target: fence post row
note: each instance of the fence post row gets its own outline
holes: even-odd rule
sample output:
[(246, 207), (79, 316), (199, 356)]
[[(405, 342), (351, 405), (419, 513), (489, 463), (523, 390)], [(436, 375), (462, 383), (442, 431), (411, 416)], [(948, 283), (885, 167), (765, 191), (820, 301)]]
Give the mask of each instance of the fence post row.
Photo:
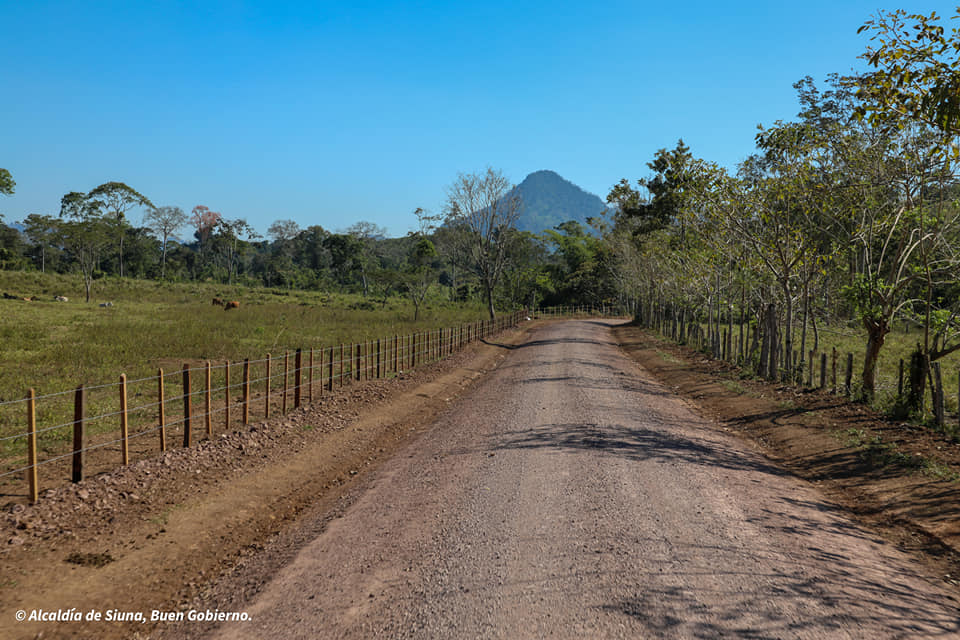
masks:
[[(436, 361), (456, 352), (475, 340), (488, 337), (495, 331), (517, 324), (522, 316), (520, 310), (491, 321), (487, 320), (440, 328), (433, 331), (415, 331), (405, 336), (394, 334), (391, 347), (389, 338), (366, 341), (350, 345), (349, 357), (344, 343), (339, 344), (340, 359), (337, 369), (336, 347), (320, 348), (318, 362), (314, 357), (315, 348), (310, 347), (307, 381), (304, 377), (303, 349), (296, 349), (294, 368), (294, 409), (303, 405), (303, 389), (306, 385), (308, 403), (314, 400), (315, 368), (319, 368), (320, 396), (325, 388), (333, 391), (337, 378), (341, 388), (348, 377), (358, 381), (384, 378), (391, 372), (398, 374), (406, 367), (413, 368), (420, 362)], [(86, 387), (81, 385), (75, 389), (71, 470), (71, 482), (79, 482), (84, 478), (86, 409)], [(30, 388), (27, 398), (27, 431), (29, 497), (33, 503), (38, 500), (38, 454), (35, 389)], [(183, 448), (192, 447), (193, 412), (191, 367), (185, 362), (182, 366), (183, 416)], [(119, 386), (119, 410), (122, 465), (130, 464), (128, 390), (126, 374), (121, 374)], [(165, 375), (163, 368), (157, 368), (157, 426), (160, 452), (168, 451)], [(208, 359), (204, 364), (204, 383), (203, 387), (205, 430), (207, 438), (213, 437), (213, 365)], [(243, 360), (241, 415), (243, 425), (249, 425), (252, 396), (251, 389), (250, 359)], [(224, 362), (224, 430), (230, 430), (232, 405), (231, 360)], [(272, 399), (272, 354), (267, 353), (265, 361), (264, 418), (270, 418)], [(286, 414), (289, 389), (289, 352), (284, 352), (282, 412)], [(328, 358), (324, 364), (324, 350)]]

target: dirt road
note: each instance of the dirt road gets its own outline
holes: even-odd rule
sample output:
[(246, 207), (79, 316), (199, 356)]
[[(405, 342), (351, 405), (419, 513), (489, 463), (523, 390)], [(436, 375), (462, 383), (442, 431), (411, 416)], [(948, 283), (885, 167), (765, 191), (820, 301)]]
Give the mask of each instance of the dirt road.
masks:
[(408, 448), (382, 466), (356, 501), (282, 569), (244, 609), (252, 620), (226, 624), (211, 633), (211, 638), (363, 638), (370, 637), (889, 638), (960, 637), (957, 596), (914, 561), (851, 521), (808, 484), (788, 474), (695, 413), (624, 356), (610, 340), (607, 322), (574, 321), (547, 325), (511, 351), (500, 367), (450, 408)]

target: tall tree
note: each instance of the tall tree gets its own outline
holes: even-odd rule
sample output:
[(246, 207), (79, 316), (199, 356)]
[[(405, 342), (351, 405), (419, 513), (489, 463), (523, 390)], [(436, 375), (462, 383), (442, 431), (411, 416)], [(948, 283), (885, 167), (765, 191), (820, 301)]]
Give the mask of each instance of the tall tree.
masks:
[(446, 217), (450, 224), (464, 224), (470, 232), (470, 254), (471, 262), (481, 281), (491, 320), (495, 319), (494, 292), (502, 274), (507, 260), (510, 236), (508, 230), (514, 226), (521, 212), (522, 202), (505, 176), (499, 171), (488, 167), (485, 172), (478, 174), (459, 174), (456, 180), (447, 188)]
[[(919, 121), (934, 127), (949, 137), (960, 136), (960, 28), (956, 27), (948, 31), (940, 24), (940, 17), (933, 11), (929, 16), (914, 14), (899, 9), (891, 12), (879, 12), (875, 18), (866, 22), (857, 32), (872, 32), (871, 42), (880, 43), (875, 47), (870, 44), (862, 56), (877, 70), (864, 78), (861, 94), (867, 99), (860, 109), (861, 114), (869, 114), (872, 120), (886, 120), (893, 114)], [(954, 145), (950, 151), (956, 159), (960, 153)], [(960, 18), (959, 5), (953, 18)]]
[(23, 220), (24, 232), (29, 240), (39, 249), (41, 272), (45, 273), (47, 250), (55, 238), (58, 232), (58, 223), (56, 219), (50, 216), (39, 214), (30, 214)]
[(355, 264), (359, 270), (361, 279), (364, 298), (369, 294), (369, 277), (371, 273), (378, 270), (379, 265), (376, 253), (377, 242), (385, 237), (386, 230), (372, 222), (360, 221), (349, 227), (346, 232), (359, 242), (360, 251), (355, 260)]
[(109, 240), (109, 229), (104, 219), (99, 215), (98, 206), (92, 202), (88, 194), (71, 192), (64, 195), (61, 201), (61, 223), (59, 224), (60, 240), (63, 244), (74, 256), (80, 268), (85, 288), (86, 302), (90, 301), (94, 274), (100, 252)]
[[(0, 194), (9, 196), (14, 194), (16, 184), (9, 170), (0, 167)], [(2, 213), (0, 213), (0, 220), (2, 220)]]
[(183, 210), (174, 206), (163, 206), (149, 209), (144, 217), (144, 224), (162, 239), (161, 278), (165, 278), (168, 239), (186, 223), (187, 217)]
[(122, 182), (108, 182), (98, 186), (86, 194), (90, 205), (100, 210), (105, 216), (109, 216), (114, 224), (119, 241), (119, 276), (124, 277), (124, 239), (127, 226), (126, 213), (135, 208), (143, 207), (154, 208), (152, 202), (139, 192)]

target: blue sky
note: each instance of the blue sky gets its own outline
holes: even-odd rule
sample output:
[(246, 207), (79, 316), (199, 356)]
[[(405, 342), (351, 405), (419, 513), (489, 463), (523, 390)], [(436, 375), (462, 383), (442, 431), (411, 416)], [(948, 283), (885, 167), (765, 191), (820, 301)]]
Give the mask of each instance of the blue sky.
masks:
[(229, 218), (245, 218), (263, 234), (273, 220), (287, 219), (336, 231), (360, 220), (372, 221), (398, 236), (415, 227), (414, 208), (442, 211), (445, 187), (460, 173), (497, 167), (516, 183), (535, 170), (550, 169), (602, 198), (620, 178), (642, 178), (655, 151), (684, 139), (695, 155), (732, 167), (752, 152), (756, 126), (794, 117), (798, 109), (792, 84), (807, 74), (820, 81), (829, 73), (864, 67), (857, 58), (869, 41), (855, 31), (880, 8), (952, 15), (955, 4), (907, 2), (888, 6), (856, 0), (780, 2), (485, 2), (467, 5), (453, 2), (47, 2), (39, 0), (0, 0), (0, 166), (9, 169), (17, 183), (17, 194), (0, 202), (7, 223), (34, 213), (58, 214), (60, 196), (113, 180), (127, 182), (158, 205), (207, 206)]

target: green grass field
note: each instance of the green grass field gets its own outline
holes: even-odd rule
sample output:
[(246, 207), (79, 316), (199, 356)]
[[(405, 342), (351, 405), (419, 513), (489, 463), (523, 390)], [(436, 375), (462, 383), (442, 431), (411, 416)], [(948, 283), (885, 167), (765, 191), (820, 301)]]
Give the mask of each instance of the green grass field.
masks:
[[(36, 302), (0, 298), (0, 454), (22, 454), (24, 439), (2, 440), (6, 436), (26, 431), (23, 399), (31, 387), (40, 396), (70, 391), (80, 385), (108, 385), (102, 392), (90, 392), (87, 411), (91, 416), (117, 403), (115, 387), (121, 373), (141, 383), (130, 383), (131, 407), (155, 394), (157, 369), (173, 375), (186, 363), (196, 367), (209, 359), (215, 366), (229, 360), (235, 363), (246, 358), (260, 361), (270, 352), (274, 357), (274, 373), (284, 352), (362, 342), (429, 329), (449, 327), (484, 319), (482, 305), (463, 306), (436, 299), (428, 302), (417, 323), (413, 323), (413, 305), (401, 298), (379, 299), (329, 293), (292, 291), (211, 284), (176, 284), (108, 278), (94, 283), (94, 300), (86, 304), (79, 277), (0, 271), (0, 291), (19, 297), (37, 297)], [(66, 393), (37, 403), (37, 419), (40, 429), (70, 421), (72, 397)], [(40, 447), (53, 451), (60, 441), (71, 437), (68, 428), (41, 433)], [(227, 311), (210, 303), (214, 296), (241, 302), (239, 309)], [(177, 378), (170, 376), (171, 397), (177, 391)], [(56, 294), (68, 297), (68, 302), (54, 302)], [(242, 372), (232, 369), (233, 384)], [(98, 306), (108, 300), (111, 307)]]
[[(30, 386), (41, 394), (73, 388), (80, 383), (94, 384), (115, 380), (122, 372), (133, 378), (153, 373), (161, 363), (256, 358), (271, 352), (350, 343), (484, 319), (481, 304), (467, 307), (434, 300), (413, 324), (413, 305), (400, 298), (384, 300), (348, 295), (252, 288), (211, 284), (166, 284), (150, 281), (108, 279), (95, 282), (96, 301), (85, 303), (80, 278), (34, 273), (0, 272), (0, 290), (22, 297), (37, 296), (39, 301), (0, 300), (0, 401), (23, 397)], [(227, 311), (210, 303), (214, 296), (242, 302), (239, 309)], [(54, 295), (68, 296), (69, 303), (54, 302)], [(104, 309), (97, 303), (110, 300), (114, 306)]]

